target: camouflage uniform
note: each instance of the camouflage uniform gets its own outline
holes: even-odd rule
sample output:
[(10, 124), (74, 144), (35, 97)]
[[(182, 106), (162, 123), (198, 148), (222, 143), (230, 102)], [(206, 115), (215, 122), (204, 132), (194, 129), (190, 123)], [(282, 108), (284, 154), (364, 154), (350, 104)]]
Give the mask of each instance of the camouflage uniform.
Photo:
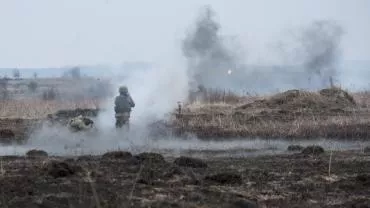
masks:
[(135, 107), (135, 104), (132, 98), (128, 92), (128, 91), (127, 87), (123, 86), (119, 88), (119, 91), (120, 95), (115, 98), (115, 109), (114, 107), (115, 112), (116, 124), (116, 128), (120, 128), (124, 125), (129, 125), (130, 114), (131, 112), (131, 108)]

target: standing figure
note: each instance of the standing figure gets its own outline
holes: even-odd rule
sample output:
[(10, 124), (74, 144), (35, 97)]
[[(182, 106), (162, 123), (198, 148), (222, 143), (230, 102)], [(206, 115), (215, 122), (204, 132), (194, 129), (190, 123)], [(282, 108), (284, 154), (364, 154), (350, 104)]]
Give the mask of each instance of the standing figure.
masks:
[(129, 126), (129, 122), (131, 110), (131, 108), (135, 107), (135, 104), (128, 91), (128, 88), (125, 86), (121, 86), (119, 89), (119, 93), (120, 95), (115, 98), (115, 106), (114, 108), (115, 112), (116, 124), (116, 128), (120, 128), (124, 125)]

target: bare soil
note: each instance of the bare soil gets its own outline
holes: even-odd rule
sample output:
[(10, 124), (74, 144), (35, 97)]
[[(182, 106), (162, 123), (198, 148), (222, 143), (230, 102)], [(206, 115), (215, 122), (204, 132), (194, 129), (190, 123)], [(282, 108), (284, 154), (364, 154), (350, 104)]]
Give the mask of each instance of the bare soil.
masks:
[(0, 198), (1, 207), (125, 207), (256, 207), (370, 207), (370, 154), (359, 151), (321, 152), (314, 154), (309, 151), (296, 153), (242, 158), (224, 157), (214, 157), (198, 158), (194, 160), (189, 157), (176, 158), (163, 156), (155, 153), (147, 153), (136, 155), (126, 152), (115, 152), (99, 156), (59, 157), (43, 157), (5, 156), (1, 157)]

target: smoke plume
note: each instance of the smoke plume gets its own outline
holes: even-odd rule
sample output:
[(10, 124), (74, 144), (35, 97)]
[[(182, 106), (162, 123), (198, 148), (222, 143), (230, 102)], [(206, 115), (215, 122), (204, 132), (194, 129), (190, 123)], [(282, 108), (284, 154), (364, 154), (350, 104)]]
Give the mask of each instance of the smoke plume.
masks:
[(296, 36), (287, 36), (289, 42), (285, 44), (284, 49), (279, 51), (280, 56), (285, 56), (294, 61), (289, 66), (284, 62), (275, 66), (249, 65), (245, 64), (244, 50), (240, 44), (230, 44), (228, 37), (221, 35), (221, 25), (216, 20), (215, 12), (207, 5), (201, 11), (193, 29), (187, 33), (183, 41), (182, 50), (184, 56), (187, 62), (187, 72), (190, 82), (190, 86), (193, 90), (200, 86), (207, 88), (218, 88), (236, 91), (238, 93), (244, 91), (259, 93), (263, 93), (294, 88), (315, 89), (327, 87), (337, 78), (339, 72), (337, 64), (340, 59), (341, 50), (340, 46), (343, 33), (342, 27), (333, 21), (326, 20), (316, 21), (296, 31)]
[(205, 87), (220, 88), (234, 88), (237, 78), (232, 74), (237, 71), (241, 64), (238, 54), (236, 53), (237, 49), (227, 42), (227, 37), (220, 36), (220, 24), (215, 19), (215, 13), (209, 6), (205, 6), (202, 10), (195, 24), (194, 30), (188, 33), (183, 41), (182, 51), (187, 61), (188, 74), (191, 84), (189, 85), (193, 88), (201, 85)]
[(318, 75), (321, 79), (323, 85), (328, 85), (329, 79), (336, 76), (338, 72), (336, 66), (340, 53), (340, 48), (341, 38), (343, 33), (343, 29), (339, 25), (332, 21), (315, 21), (308, 27), (304, 29), (302, 34), (301, 41), (303, 53), (303, 60), (304, 68), (312, 75)]
[(289, 59), (295, 67), (299, 67), (302, 72), (301, 76), (304, 75), (304, 77), (299, 78), (301, 85), (300, 87), (319, 88), (328, 87), (332, 79), (337, 79), (340, 71), (338, 65), (341, 53), (341, 42), (344, 31), (342, 27), (334, 21), (328, 20), (313, 21), (312, 23), (294, 31), (293, 35), (288, 36), (289, 42), (284, 44), (284, 49), (278, 52)]

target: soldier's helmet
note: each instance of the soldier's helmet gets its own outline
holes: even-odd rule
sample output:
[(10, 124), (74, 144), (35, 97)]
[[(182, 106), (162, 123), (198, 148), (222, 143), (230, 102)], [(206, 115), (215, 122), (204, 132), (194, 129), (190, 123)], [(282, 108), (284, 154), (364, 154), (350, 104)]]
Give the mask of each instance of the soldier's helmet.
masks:
[(122, 94), (127, 94), (128, 92), (128, 88), (125, 86), (121, 86), (119, 89), (119, 93)]

